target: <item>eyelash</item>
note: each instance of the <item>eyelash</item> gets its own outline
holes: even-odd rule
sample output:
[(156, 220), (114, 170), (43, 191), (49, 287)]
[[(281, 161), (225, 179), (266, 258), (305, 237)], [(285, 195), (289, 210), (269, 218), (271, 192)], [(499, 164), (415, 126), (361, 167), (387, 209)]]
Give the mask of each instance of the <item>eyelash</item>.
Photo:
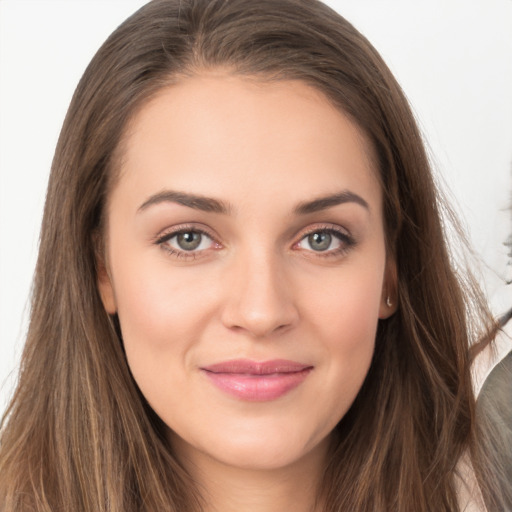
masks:
[(345, 230), (333, 225), (329, 224), (327, 225), (323, 225), (315, 226), (312, 228), (301, 234), (300, 240), (293, 245), (295, 247), (312, 234), (323, 233), (331, 235), (338, 239), (341, 245), (339, 248), (331, 250), (321, 251), (314, 251), (312, 249), (306, 252), (314, 254), (314, 257), (327, 258), (334, 258), (342, 256), (349, 252), (356, 244), (356, 240)]
[(206, 236), (211, 239), (213, 243), (218, 247), (215, 248), (220, 248), (220, 244), (216, 241), (214, 236), (206, 230), (190, 225), (191, 226), (184, 225), (173, 229), (170, 231), (165, 232), (157, 237), (154, 241), (155, 245), (158, 245), (170, 255), (177, 258), (184, 259), (196, 259), (203, 252), (207, 250), (205, 249), (198, 251), (191, 251), (179, 250), (165, 244), (173, 238), (181, 234), (190, 233), (195, 233)]
[[(313, 254), (314, 257), (327, 258), (340, 257), (350, 251), (356, 244), (355, 239), (347, 232), (333, 225), (324, 225), (316, 226), (301, 234), (299, 240), (293, 244), (293, 248), (299, 250), (298, 245), (310, 235), (318, 233), (322, 233), (331, 235), (338, 239), (341, 245), (340, 248), (323, 251), (306, 250), (306, 252)], [(188, 233), (196, 233), (210, 238), (215, 245), (215, 249), (221, 248), (221, 244), (217, 242), (214, 235), (208, 231), (193, 225), (185, 225), (174, 228), (160, 235), (154, 240), (154, 244), (159, 246), (173, 257), (181, 259), (189, 259), (194, 260), (202, 255), (207, 249), (196, 251), (191, 251), (179, 250), (168, 245), (165, 243), (181, 234)]]

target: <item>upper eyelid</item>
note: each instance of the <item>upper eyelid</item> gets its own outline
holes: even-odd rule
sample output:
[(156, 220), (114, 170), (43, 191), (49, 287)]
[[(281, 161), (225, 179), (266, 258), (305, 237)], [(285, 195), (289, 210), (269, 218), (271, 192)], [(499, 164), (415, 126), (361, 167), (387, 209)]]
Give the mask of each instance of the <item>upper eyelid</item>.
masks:
[(336, 224), (326, 223), (321, 223), (323, 224), (316, 225), (302, 229), (296, 237), (300, 240), (306, 236), (318, 232), (325, 231), (337, 233), (341, 235), (345, 235), (347, 237), (352, 238), (352, 234), (347, 228), (340, 226)]
[(213, 240), (217, 242), (218, 238), (214, 232), (205, 226), (196, 224), (181, 224), (176, 226), (175, 226), (161, 230), (154, 238), (153, 236), (153, 242), (158, 243), (164, 241), (164, 239), (169, 239), (181, 233), (189, 231), (198, 232), (207, 236)]
[[(184, 223), (178, 225), (166, 228), (160, 231), (156, 236), (152, 238), (152, 243), (162, 243), (179, 234), (188, 231), (193, 231), (201, 233), (211, 238), (214, 242), (219, 243), (220, 238), (214, 230), (201, 223)], [(316, 232), (326, 231), (335, 233), (353, 240), (353, 236), (349, 229), (338, 224), (326, 222), (310, 225), (301, 229), (292, 237), (293, 245), (299, 242), (305, 237)]]
[[(348, 229), (336, 224), (327, 223), (320, 226), (313, 226), (309, 229), (303, 230), (297, 237), (293, 243), (292, 248), (297, 250), (299, 245), (305, 238), (314, 233), (323, 232), (328, 232), (334, 235), (339, 241), (342, 247), (328, 250), (321, 252), (312, 251), (318, 256), (325, 257), (332, 256), (339, 253), (347, 251), (358, 242)], [(311, 252), (308, 249), (303, 249), (307, 252)]]

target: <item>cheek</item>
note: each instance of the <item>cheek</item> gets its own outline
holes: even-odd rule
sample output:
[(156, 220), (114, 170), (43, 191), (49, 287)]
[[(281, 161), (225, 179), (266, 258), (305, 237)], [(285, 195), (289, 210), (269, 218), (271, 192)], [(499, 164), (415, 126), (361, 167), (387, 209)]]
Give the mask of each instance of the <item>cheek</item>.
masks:
[(165, 379), (171, 372), (176, 376), (181, 373), (171, 371), (186, 366), (190, 352), (209, 318), (211, 309), (208, 288), (200, 276), (194, 275), (194, 279), (183, 269), (171, 269), (163, 256), (146, 261), (139, 259), (119, 258), (113, 278), (118, 312), (127, 360), (134, 377), (145, 395), (145, 388), (157, 379)]
[(199, 306), (203, 309), (208, 305), (208, 285), (198, 268), (175, 268), (166, 261), (166, 255), (152, 255), (146, 258), (142, 257), (137, 258), (121, 257), (112, 265), (115, 269), (114, 286), (118, 311), (123, 328), (124, 335), (141, 343), (154, 344), (156, 349), (161, 341), (163, 351), (169, 344), (169, 338), (181, 338), (182, 334), (197, 324)]
[(326, 362), (325, 369), (326, 388), (333, 391), (325, 398), (333, 412), (334, 425), (345, 414), (355, 398), (366, 376), (373, 356), (381, 298), (382, 280), (382, 272), (376, 272), (375, 267), (369, 272), (363, 268), (360, 272), (354, 271), (330, 280), (329, 293), (315, 294), (315, 300), (311, 303), (310, 318), (318, 339), (322, 339), (322, 359)]
[(371, 265), (362, 265), (332, 273), (326, 282), (323, 290), (318, 286), (308, 288), (312, 291), (309, 299), (310, 317), (318, 319), (318, 323), (326, 332), (327, 339), (334, 340), (342, 339), (347, 350), (358, 348), (362, 340), (373, 340), (378, 320), (381, 301), (384, 265), (377, 265), (373, 261)]
[(376, 309), (368, 306), (368, 301), (359, 303), (359, 309), (352, 303), (344, 308), (342, 301), (336, 315), (331, 316), (331, 321), (327, 326), (324, 330), (325, 336), (325, 344), (330, 356), (329, 360), (330, 370), (334, 379), (341, 380), (345, 389), (356, 387), (355, 392), (356, 394), (366, 374), (373, 354), (378, 320)]
[[(119, 317), (127, 361), (134, 379), (145, 398), (158, 415), (167, 422), (173, 417), (173, 411), (179, 411), (186, 415), (191, 414), (192, 404), (186, 399), (188, 386), (187, 377), (187, 369), (191, 369), (194, 350), (208, 316), (207, 298), (201, 295), (200, 280), (185, 278), (182, 272), (171, 272), (166, 265), (137, 263), (138, 269), (130, 269), (130, 262), (125, 260), (122, 265), (118, 267), (116, 293)], [(198, 296), (203, 299), (198, 302)]]

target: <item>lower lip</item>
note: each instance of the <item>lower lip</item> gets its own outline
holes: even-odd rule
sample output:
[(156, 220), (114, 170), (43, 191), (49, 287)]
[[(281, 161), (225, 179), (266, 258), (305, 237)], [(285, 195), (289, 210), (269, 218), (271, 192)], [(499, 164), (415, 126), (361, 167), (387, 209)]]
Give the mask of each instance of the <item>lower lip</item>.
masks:
[(247, 401), (269, 401), (277, 399), (283, 396), (298, 386), (306, 379), (312, 368), (307, 368), (301, 371), (260, 375), (252, 374), (228, 373), (216, 373), (203, 370), (206, 375), (219, 389), (236, 398)]

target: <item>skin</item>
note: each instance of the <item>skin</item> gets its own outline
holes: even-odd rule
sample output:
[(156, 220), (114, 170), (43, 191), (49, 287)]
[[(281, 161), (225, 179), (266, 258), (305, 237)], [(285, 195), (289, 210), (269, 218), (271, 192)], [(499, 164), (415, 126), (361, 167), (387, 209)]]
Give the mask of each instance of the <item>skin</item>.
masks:
[[(330, 433), (352, 404), (367, 373), (372, 356), (378, 320), (395, 312), (384, 300), (394, 292), (394, 266), (386, 257), (382, 210), (382, 194), (375, 173), (372, 150), (359, 129), (318, 91), (298, 81), (267, 82), (228, 74), (220, 70), (187, 78), (163, 90), (138, 112), (126, 131), (120, 176), (109, 198), (105, 261), (99, 276), (99, 286), (106, 311), (119, 314), (128, 364), (144, 396), (169, 428), (169, 439), (175, 453), (200, 484), (208, 497), (208, 510), (312, 510), (316, 486), (325, 463)], [(238, 358), (260, 361), (287, 359), (313, 367), (300, 385), (275, 400), (252, 401), (233, 397), (212, 384), (202, 367)], [(225, 212), (200, 210), (173, 192), (211, 198), (223, 204)], [(186, 252), (175, 233), (205, 231), (197, 248)], [(301, 210), (299, 206), (340, 192), (334, 204)], [(327, 248), (311, 242), (310, 233), (332, 236)]]

